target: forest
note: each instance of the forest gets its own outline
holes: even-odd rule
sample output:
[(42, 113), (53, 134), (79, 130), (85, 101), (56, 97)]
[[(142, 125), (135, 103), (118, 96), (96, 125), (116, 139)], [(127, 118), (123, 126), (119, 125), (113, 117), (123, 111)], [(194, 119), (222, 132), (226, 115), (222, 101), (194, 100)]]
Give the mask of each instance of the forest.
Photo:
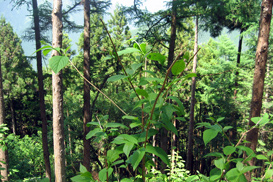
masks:
[[(170, 0), (165, 2), (165, 8), (155, 12), (151, 12), (142, 6), (145, 0), (134, 0), (132, 7), (116, 4), (113, 14), (109, 10), (112, 0), (67, 0), (38, 1), (34, 0), (9, 0), (14, 10), (21, 11), (26, 6), (31, 21), (24, 29), (24, 36), (19, 36), (3, 14), (0, 19), (0, 163), (1, 181), (20, 182), (145, 182), (227, 182), (273, 181), (273, 149), (271, 129), (273, 116), (273, 87), (271, 59), (273, 55), (271, 32), (272, 0)], [(24, 41), (33, 42), (35, 46), (33, 54), (26, 56), (22, 45)], [(76, 31), (80, 36), (75, 46), (69, 34)], [(83, 15), (82, 25), (72, 19), (75, 13)], [(208, 40), (201, 42), (198, 38), (203, 34), (209, 34)], [(224, 30), (239, 34), (232, 38)]]

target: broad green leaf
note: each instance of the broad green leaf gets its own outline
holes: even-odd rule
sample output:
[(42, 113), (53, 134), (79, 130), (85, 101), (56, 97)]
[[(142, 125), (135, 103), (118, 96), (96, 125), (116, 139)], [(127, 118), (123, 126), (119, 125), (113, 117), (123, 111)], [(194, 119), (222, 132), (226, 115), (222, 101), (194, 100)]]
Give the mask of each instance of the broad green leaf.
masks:
[(236, 164), (236, 167), (239, 172), (241, 172), (243, 170), (244, 166), (242, 162), (238, 161)]
[(245, 173), (254, 169), (259, 168), (261, 167), (258, 166), (245, 166), (242, 171), (239, 171), (244, 174)]
[(147, 145), (146, 148), (146, 152), (153, 154), (159, 157), (163, 162), (169, 166), (170, 166), (170, 162), (168, 158), (168, 156), (164, 150), (162, 148), (158, 147), (154, 147), (150, 145)]
[(76, 175), (78, 176), (75, 176), (71, 178), (70, 177), (71, 181), (76, 182), (91, 182), (92, 180), (91, 181), (92, 177), (91, 179), (87, 177), (85, 177), (81, 175)]
[(273, 175), (273, 169), (267, 169), (265, 173), (265, 179), (270, 179)]
[(139, 117), (124, 115), (126, 116), (122, 116), (122, 120), (123, 119), (136, 120), (137, 122), (138, 118)]
[(126, 134), (122, 134), (118, 136), (112, 141), (112, 143), (121, 144), (129, 142), (136, 144), (138, 144), (138, 141), (134, 136)]
[(107, 161), (111, 163), (112, 163), (119, 158), (119, 153), (121, 153), (116, 150), (108, 150), (107, 153)]
[(150, 97), (149, 96), (146, 90), (140, 89), (136, 89), (136, 93), (141, 96), (144, 96), (146, 98)]
[(134, 43), (133, 46), (135, 48), (139, 50), (140, 52), (141, 50), (141, 48), (139, 44), (138, 43)]
[(214, 126), (213, 124), (210, 128), (218, 132), (222, 133), (222, 129), (220, 125), (216, 124)]
[(223, 121), (225, 118), (226, 117), (221, 117), (219, 118), (215, 121), (219, 122)]
[(227, 177), (228, 181), (233, 182), (239, 182), (238, 179), (238, 178), (240, 174), (240, 172), (236, 169), (238, 168), (234, 168), (230, 170), (226, 173), (226, 179)]
[(89, 139), (96, 135), (96, 133), (102, 132), (101, 131), (101, 129), (100, 128), (96, 128), (92, 130), (86, 135), (86, 139)]
[(93, 122), (88, 122), (87, 125), (88, 127), (92, 125), (99, 126), (99, 122), (97, 122), (91, 121)]
[(85, 166), (83, 166), (80, 162), (80, 172), (83, 173), (88, 172)]
[(65, 56), (54, 56), (50, 58), (49, 61), (49, 65), (50, 67), (56, 74), (62, 69), (69, 63), (69, 58)]
[(171, 99), (176, 102), (181, 110), (179, 111), (183, 113), (180, 113), (184, 115), (185, 114), (184, 109), (183, 103), (180, 101), (180, 99), (174, 96), (171, 96), (167, 97), (167, 99)]
[(117, 160), (119, 161), (115, 161), (112, 165), (112, 166), (120, 164), (124, 162), (124, 160)]
[(52, 49), (47, 49), (43, 50), (43, 55), (46, 56), (47, 56), (48, 53), (52, 51)]
[(102, 61), (106, 61), (107, 60), (115, 58), (111, 55), (108, 55), (102, 59)]
[(209, 128), (211, 128), (211, 124), (207, 122), (200, 122), (202, 123), (197, 123), (198, 126), (196, 128), (204, 127)]
[(212, 152), (212, 153), (207, 154), (203, 157), (224, 157), (222, 153), (216, 152)]
[(41, 182), (47, 182), (51, 181), (47, 178), (44, 178), (39, 181)]
[(127, 48), (124, 50), (118, 51), (118, 55), (120, 56), (126, 54), (128, 54), (136, 52), (140, 52), (138, 49), (134, 48)]
[(177, 136), (178, 136), (178, 132), (176, 128), (173, 124), (173, 123), (168, 120), (163, 120), (163, 124), (164, 123), (166, 127), (165, 128), (170, 131), (171, 131)]
[(167, 58), (163, 55), (159, 53), (152, 53), (148, 54), (147, 58), (151, 60), (157, 61), (162, 65), (164, 65), (164, 63), (166, 59)]
[(225, 126), (223, 129), (224, 132), (229, 131), (227, 130), (234, 128), (231, 126)]
[(139, 121), (136, 122), (134, 122), (130, 123), (130, 128), (134, 128), (143, 124)]
[(224, 158), (220, 158), (216, 160), (214, 160), (214, 162), (215, 166), (220, 169), (223, 170), (225, 166), (225, 159)]
[(132, 68), (134, 72), (139, 68), (141, 67), (143, 63), (135, 63), (137, 64), (132, 64), (131, 67)]
[(178, 60), (173, 66), (171, 69), (171, 70), (173, 74), (173, 75), (177, 75), (182, 72), (185, 68), (186, 66), (184, 61), (182, 60)]
[(128, 164), (129, 162), (132, 166), (134, 171), (136, 169), (141, 161), (145, 154), (145, 149), (143, 148), (141, 148), (137, 150), (133, 153), (133, 156), (132, 154), (128, 160)]
[(123, 124), (119, 123), (107, 123), (106, 126), (106, 128), (111, 127), (118, 127), (126, 129), (128, 129), (128, 127)]
[(127, 157), (127, 159), (131, 151), (134, 146), (134, 144), (135, 143), (127, 142), (124, 144), (123, 151)]
[(147, 53), (146, 47), (146, 43), (141, 43), (140, 46), (142, 53), (145, 54)]
[(213, 129), (208, 129), (204, 131), (203, 136), (203, 140), (206, 146), (207, 142), (208, 143), (217, 136), (218, 133), (219, 132)]
[(120, 80), (128, 77), (129, 76), (123, 75), (115, 75), (113, 76), (107, 79), (109, 80), (106, 81), (111, 82), (112, 82)]
[(257, 155), (256, 158), (260, 160), (267, 160), (268, 162), (268, 158), (266, 156), (262, 155)]
[(186, 52), (183, 56), (183, 57), (185, 60), (189, 60), (190, 56), (189, 52)]
[(192, 78), (193, 77), (197, 77), (197, 74), (195, 73), (190, 73), (186, 75), (185, 74), (184, 79)]
[(233, 146), (226, 146), (223, 150), (223, 151), (225, 155), (229, 155), (235, 152), (236, 150), (237, 149)]
[(99, 173), (99, 180), (102, 182), (106, 181), (107, 175), (107, 168), (102, 169)]
[(215, 168), (211, 170), (210, 173), (210, 181), (217, 181), (219, 178), (220, 180), (220, 178), (222, 175), (222, 171), (220, 169), (216, 168)]

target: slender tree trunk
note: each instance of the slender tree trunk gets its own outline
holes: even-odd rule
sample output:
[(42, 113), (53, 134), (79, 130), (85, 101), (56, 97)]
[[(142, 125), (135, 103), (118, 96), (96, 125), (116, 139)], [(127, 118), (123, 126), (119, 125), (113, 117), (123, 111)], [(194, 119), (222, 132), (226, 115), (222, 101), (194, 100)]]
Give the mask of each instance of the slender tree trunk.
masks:
[[(172, 16), (171, 29), (171, 33), (169, 45), (168, 58), (168, 68), (170, 67), (174, 59), (175, 42), (176, 38), (176, 8), (175, 1), (177, 0), (173, 0), (172, 9)], [(161, 143), (160, 147), (168, 154), (168, 142), (169, 140), (168, 135), (168, 131), (164, 128), (162, 128), (161, 131)], [(161, 167), (161, 172), (164, 173), (165, 173), (166, 165), (164, 162), (163, 165)], [(169, 77), (172, 77), (171, 71)]]
[[(52, 84), (53, 90), (52, 88), (53, 96), (53, 134), (54, 148), (54, 152), (55, 182), (66, 182), (65, 175), (65, 158), (64, 135), (64, 128), (63, 109), (63, 105), (62, 82), (62, 70), (58, 73), (52, 72)], [(53, 3), (52, 21), (53, 45), (54, 48), (58, 47), (62, 47), (62, 27), (63, 29), (62, 20), (62, 0), (54, 0)], [(58, 51), (53, 51), (52, 56), (58, 55)]]
[[(258, 40), (257, 48), (256, 52), (255, 65), (253, 83), (252, 98), (250, 116), (249, 121), (249, 125), (250, 127), (256, 125), (251, 120), (252, 117), (259, 117), (261, 112), (263, 95), (264, 83), (266, 65), (268, 52), (268, 43), (270, 30), (270, 26), (272, 13), (272, 5), (273, 1), (271, 0), (263, 0), (262, 3), (261, 7), (260, 24)], [(250, 142), (246, 145), (249, 147), (254, 151), (256, 151), (256, 149), (258, 138), (258, 128), (256, 128), (247, 133), (247, 135), (246, 140)], [(249, 171), (246, 175), (248, 181), (251, 181), (251, 174)], [(255, 165), (254, 162), (254, 157), (249, 163), (251, 166)]]
[[(271, 83), (268, 83), (267, 87), (266, 85), (265, 94), (265, 103), (267, 104), (269, 101), (269, 88)], [(266, 67), (267, 68), (266, 71), (266, 80), (268, 80), (270, 75), (270, 63), (268, 60)], [(264, 108), (264, 113), (267, 113), (268, 111), (268, 110), (265, 106)]]
[[(0, 167), (5, 169), (1, 170), (2, 181), (8, 181), (8, 153), (6, 148), (6, 150), (2, 149), (6, 146), (0, 146)], [(4, 124), (5, 118), (5, 110), (4, 101), (3, 90), (2, 79), (1, 62), (1, 55), (0, 57), (0, 125)], [(5, 138), (5, 135), (2, 135), (3, 138)]]
[[(84, 152), (83, 150), (84, 155), (83, 164), (86, 168), (89, 172), (90, 170), (90, 140), (85, 139), (89, 131), (89, 128), (85, 125), (89, 122), (91, 122), (90, 97), (90, 87), (89, 83), (85, 80), (84, 81), (84, 106), (83, 111), (84, 109), (83, 130), (84, 133), (83, 138), (84, 136), (83, 140)], [(83, 0), (84, 6), (84, 77), (88, 80), (90, 81), (90, 4), (89, 0)]]
[[(36, 51), (37, 67), (38, 77), (39, 93), (39, 97), (40, 111), (42, 123), (42, 135), (43, 149), (43, 153), (45, 164), (45, 168), (46, 176), (51, 182), (51, 170), (49, 156), (48, 144), (47, 133), (47, 121), (45, 108), (44, 95), (43, 73), (42, 66), (42, 58), (41, 51), (37, 52)], [(38, 8), (37, 4), (37, 0), (32, 0), (33, 11), (34, 23), (35, 36), (36, 50), (40, 49), (41, 48), (40, 37), (40, 30)]]
[(10, 109), (11, 113), (12, 127), (12, 131), (15, 136), (16, 134), (16, 127), (15, 114), (13, 102), (12, 98), (10, 101)]
[[(193, 172), (193, 147), (194, 141), (193, 143), (194, 125), (194, 115), (195, 97), (196, 81), (196, 77), (192, 77), (191, 96), (190, 115), (190, 120), (188, 134), (188, 142), (187, 155), (187, 159), (186, 163), (187, 169), (191, 171), (192, 174)], [(194, 53), (196, 53), (198, 49), (198, 17), (196, 17), (195, 34), (195, 40), (194, 49)], [(197, 61), (197, 55), (196, 55), (193, 60), (193, 68), (192, 72), (195, 73), (196, 73)]]

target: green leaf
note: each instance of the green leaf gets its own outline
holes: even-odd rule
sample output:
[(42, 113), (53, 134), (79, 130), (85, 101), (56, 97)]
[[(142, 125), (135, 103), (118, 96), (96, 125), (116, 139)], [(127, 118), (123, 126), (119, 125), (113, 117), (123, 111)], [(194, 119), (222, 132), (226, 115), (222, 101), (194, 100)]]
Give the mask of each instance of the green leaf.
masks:
[(136, 93), (141, 96), (144, 96), (145, 98), (149, 97), (149, 96), (146, 90), (140, 89), (136, 89)]
[(119, 161), (115, 161), (112, 165), (112, 166), (120, 164), (124, 162), (124, 160), (117, 160)]
[(229, 131), (227, 130), (234, 128), (231, 126), (225, 126), (223, 129), (224, 132)]
[(170, 162), (168, 158), (168, 156), (164, 150), (162, 148), (158, 147), (154, 147), (150, 145), (147, 145), (146, 148), (146, 152), (153, 154), (159, 157), (163, 162), (169, 166), (170, 166)]
[(137, 122), (138, 118), (139, 117), (131, 116), (124, 115), (126, 116), (122, 116), (122, 120), (123, 119), (136, 120)]
[(129, 142), (136, 144), (138, 144), (138, 141), (134, 136), (126, 134), (122, 134), (118, 136), (112, 141), (112, 143), (121, 144)]
[(223, 158), (219, 158), (221, 159), (214, 160), (214, 163), (216, 167), (222, 170), (224, 169), (225, 165), (225, 159)]
[(50, 68), (55, 72), (53, 73), (57, 73), (66, 66), (69, 62), (69, 58), (65, 56), (54, 56), (49, 59), (49, 64)]
[(108, 55), (102, 59), (102, 61), (106, 61), (107, 60), (115, 58), (111, 55)]
[(224, 157), (223, 154), (222, 154), (218, 152), (213, 152), (208, 154), (207, 154), (203, 157)]
[(182, 60), (178, 60), (173, 66), (171, 69), (171, 70), (173, 74), (173, 75), (177, 75), (182, 72), (185, 68), (186, 66), (184, 61)]
[(140, 46), (141, 50), (143, 53), (144, 54), (148, 53), (147, 52), (146, 47), (146, 43), (141, 43)]
[(117, 52), (119, 56), (126, 54), (128, 54), (136, 52), (140, 52), (138, 49), (134, 48), (125, 48), (127, 49), (123, 50)]
[(241, 173), (245, 173), (254, 169), (259, 168), (261, 167), (257, 166), (245, 166), (241, 172)]
[(163, 120), (164, 125), (165, 123), (165, 128), (170, 131), (171, 131), (177, 136), (178, 136), (178, 132), (176, 128), (173, 124), (173, 123), (168, 120)]
[(236, 167), (240, 173), (243, 169), (244, 167), (244, 166), (242, 162), (238, 161), (236, 164)]
[(97, 122), (91, 121), (93, 122), (89, 122), (87, 123), (87, 127), (88, 127), (92, 125), (99, 126), (99, 122)]
[(46, 49), (44, 50), (43, 51), (43, 55), (46, 56), (48, 56), (46, 55), (52, 51), (52, 49)]
[(265, 173), (265, 179), (270, 179), (273, 175), (273, 169), (267, 169)]
[(111, 163), (112, 163), (119, 158), (119, 154), (121, 153), (116, 150), (108, 150), (107, 153), (107, 161)]
[(102, 169), (99, 173), (99, 178), (101, 182), (102, 182), (106, 181), (107, 175), (107, 168)]
[(240, 173), (237, 169), (238, 168), (234, 168), (230, 170), (226, 173), (226, 179), (227, 177), (228, 181), (233, 182), (247, 182), (247, 181), (244, 175)]
[(102, 132), (101, 131), (101, 129), (100, 128), (96, 128), (92, 130), (86, 135), (86, 139), (89, 139), (96, 135), (96, 133)]
[(183, 56), (183, 57), (186, 61), (189, 60), (190, 56), (189, 52), (186, 52)]
[(83, 173), (88, 172), (85, 166), (83, 166), (80, 162), (80, 172)]
[(106, 81), (111, 82), (112, 82), (120, 80), (128, 77), (129, 76), (123, 75), (115, 75), (113, 76), (107, 79), (109, 80)]
[(204, 131), (203, 136), (203, 140), (206, 146), (207, 142), (208, 143), (217, 136), (218, 133), (219, 132), (213, 129), (208, 129)]
[(151, 60), (157, 61), (162, 65), (164, 65), (164, 63), (166, 59), (167, 58), (163, 55), (159, 53), (152, 53), (148, 54), (147, 58)]
[(233, 146), (226, 146), (223, 150), (223, 151), (225, 155), (229, 155), (235, 152), (236, 150), (237, 149)]
[(133, 73), (134, 72), (139, 68), (141, 67), (143, 63), (135, 63), (137, 64), (132, 64), (131, 67), (133, 69)]
[(269, 160), (266, 156), (262, 155), (257, 155), (256, 158), (260, 160), (265, 160), (269, 161)]
[(134, 171), (136, 169), (141, 161), (145, 154), (145, 149), (143, 148), (141, 148), (137, 150), (133, 153), (133, 156), (132, 154), (128, 160), (128, 164), (129, 162), (132, 166)]
[(192, 78), (193, 77), (197, 77), (197, 74), (195, 73), (190, 73), (186, 75), (185, 74), (184, 79)]
[(107, 123), (106, 126), (106, 128), (111, 127), (115, 127), (113, 128), (118, 127), (126, 129), (130, 129), (128, 127), (123, 124), (119, 123)]
[(226, 117), (221, 117), (219, 118), (215, 121), (219, 122), (223, 121), (225, 118)]
[(134, 146), (134, 143), (128, 142), (127, 141), (124, 145), (123, 150), (124, 154), (127, 156), (127, 159), (131, 151)]
[(210, 173), (210, 181), (217, 181), (219, 178), (220, 180), (220, 178), (222, 175), (222, 171), (217, 168), (215, 168), (211, 170)]
[(196, 128), (204, 127), (209, 128), (211, 128), (211, 124), (207, 122), (200, 122), (202, 123), (197, 123), (198, 126)]
[(132, 182), (134, 181), (128, 178), (124, 178), (120, 181), (123, 182)]

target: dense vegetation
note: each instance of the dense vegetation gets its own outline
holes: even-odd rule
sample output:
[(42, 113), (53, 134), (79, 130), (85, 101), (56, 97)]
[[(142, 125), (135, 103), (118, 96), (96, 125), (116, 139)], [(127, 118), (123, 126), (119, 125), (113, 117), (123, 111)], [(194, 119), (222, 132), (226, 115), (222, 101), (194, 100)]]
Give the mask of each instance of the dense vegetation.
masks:
[[(240, 1), (236, 0), (174, 0), (166, 3), (167, 9), (152, 13), (140, 8), (141, 0), (134, 1), (134, 6), (130, 7), (117, 6), (107, 22), (103, 20), (111, 1), (75, 1), (73, 5), (60, 7), (54, 0), (53, 25), (51, 19), (52, 3), (46, 2), (37, 6), (37, 1), (13, 0), (13, 6), (19, 9), (22, 4), (27, 4), (34, 23), (26, 31), (28, 35), (22, 40), (34, 41), (37, 51), (30, 57), (24, 55), (22, 41), (2, 16), (0, 20), (0, 91), (1, 175), (3, 181), (73, 181), (78, 182), (101, 181), (229, 181), (233, 182), (254, 181), (273, 181), (272, 144), (272, 81), (271, 74), (272, 40), (270, 31), (269, 42), (262, 42), (264, 51), (259, 52), (261, 37), (262, 28), (270, 25), (272, 10), (272, 2), (255, 0)], [(71, 40), (67, 34), (61, 32), (82, 31), (77, 44), (78, 50), (71, 50)], [(73, 22), (68, 18), (76, 12), (81, 13), (86, 13), (84, 27)], [(225, 34), (221, 34), (223, 29), (238, 30), (238, 45)], [(197, 38), (208, 30), (213, 38), (199, 45)], [(37, 60), (37, 70), (30, 65), (31, 60)], [(261, 71), (262, 82), (257, 80), (257, 69)], [(136, 30), (131, 30), (128, 21), (135, 23)], [(261, 7), (268, 7), (269, 12), (261, 11)], [(42, 66), (42, 60), (48, 60), (48, 65)], [(255, 100), (260, 92), (263, 100)], [(65, 26), (59, 26), (56, 34), (56, 22)], [(46, 36), (52, 30), (53, 36)], [(265, 52), (266, 59), (257, 56), (263, 56)]]

